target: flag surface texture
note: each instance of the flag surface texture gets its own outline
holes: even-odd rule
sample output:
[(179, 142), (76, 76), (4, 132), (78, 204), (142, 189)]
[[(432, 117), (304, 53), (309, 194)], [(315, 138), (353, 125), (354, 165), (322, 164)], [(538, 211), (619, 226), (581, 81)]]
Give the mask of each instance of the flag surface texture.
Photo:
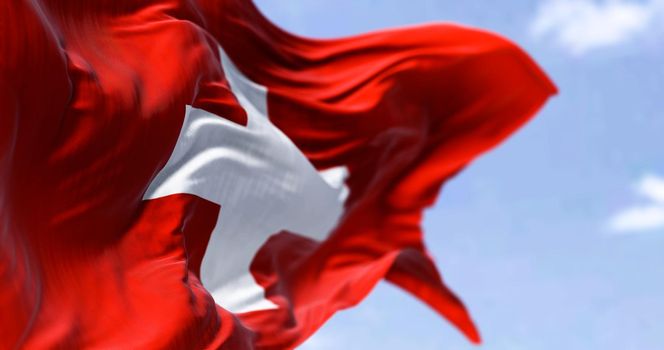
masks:
[(424, 244), (420, 224), (424, 208), (433, 204), (442, 185), (480, 154), (496, 145), (531, 118), (556, 88), (524, 52), (507, 40), (485, 31), (448, 24), (420, 26), (331, 40), (315, 40), (288, 34), (265, 19), (250, 0), (1, 0), (0, 11), (0, 349), (292, 349), (303, 342), (337, 311), (358, 304), (383, 278), (415, 296), (460, 329), (474, 343), (481, 339), (463, 304), (444, 283)]

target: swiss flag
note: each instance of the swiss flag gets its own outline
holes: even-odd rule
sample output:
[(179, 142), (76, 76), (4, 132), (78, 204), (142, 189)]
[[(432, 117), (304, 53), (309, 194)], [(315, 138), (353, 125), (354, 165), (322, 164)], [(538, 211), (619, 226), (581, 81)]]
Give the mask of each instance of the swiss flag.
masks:
[(535, 63), (513, 43), (490, 33), (452, 25), (433, 25), (393, 30), (334, 40), (312, 40), (288, 34), (267, 21), (249, 0), (149, 0), (145, 1), (17, 0), (0, 5), (0, 102), (3, 108), (0, 123), (0, 348), (245, 349), (291, 349), (304, 341), (337, 311), (358, 304), (382, 278), (388, 280), (434, 308), (476, 343), (481, 339), (461, 301), (447, 288), (423, 243), (420, 225), (423, 210), (434, 202), (441, 186), (478, 155), (496, 145), (532, 116), (556, 89)]

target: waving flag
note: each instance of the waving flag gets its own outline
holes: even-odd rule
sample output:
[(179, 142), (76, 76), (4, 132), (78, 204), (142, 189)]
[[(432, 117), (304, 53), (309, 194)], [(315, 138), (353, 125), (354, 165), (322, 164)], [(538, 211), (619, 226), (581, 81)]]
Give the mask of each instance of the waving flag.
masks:
[(442, 184), (477, 156), (494, 146), (529, 119), (556, 89), (530, 58), (509, 41), (483, 31), (451, 25), (422, 26), (325, 41), (295, 37), (270, 24), (248, 0), (149, 1), (17, 0), (0, 4), (0, 101), (5, 108), (0, 119), (0, 338), (0, 348), (288, 349), (299, 345), (337, 311), (357, 304), (384, 278), (424, 301), (476, 342), (480, 337), (461, 302), (445, 285), (423, 243), (420, 223), (423, 210), (433, 203)]

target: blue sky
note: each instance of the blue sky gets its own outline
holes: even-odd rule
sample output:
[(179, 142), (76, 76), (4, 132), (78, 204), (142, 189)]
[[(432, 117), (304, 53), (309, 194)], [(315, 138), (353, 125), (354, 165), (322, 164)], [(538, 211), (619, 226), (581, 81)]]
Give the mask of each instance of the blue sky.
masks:
[[(279, 25), (306, 36), (331, 37), (395, 26), (435, 21), (451, 21), (493, 30), (521, 44), (544, 68), (562, 90), (533, 121), (503, 145), (478, 161), (446, 186), (437, 205), (428, 212), (424, 223), (427, 241), (449, 285), (466, 301), (484, 336), (483, 350), (597, 349), (610, 350), (664, 350), (664, 63), (664, 0), (553, 0), (467, 1), (429, 0), (260, 0), (256, 3)], [(390, 285), (382, 284), (358, 307), (338, 314), (301, 349), (308, 350), (341, 349), (475, 349), (453, 329), (420, 303)]]

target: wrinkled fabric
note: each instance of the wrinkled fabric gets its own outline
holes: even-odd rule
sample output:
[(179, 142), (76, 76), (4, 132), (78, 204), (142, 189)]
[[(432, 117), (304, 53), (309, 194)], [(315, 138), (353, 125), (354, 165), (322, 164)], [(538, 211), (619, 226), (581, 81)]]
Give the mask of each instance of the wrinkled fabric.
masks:
[[(386, 31), (335, 40), (315, 40), (292, 36), (269, 23), (248, 0), (147, 1), (17, 0), (0, 3), (0, 146), (0, 348), (287, 349), (302, 343), (337, 311), (359, 303), (383, 277), (422, 300), (478, 343), (480, 337), (462, 303), (444, 283), (423, 243), (420, 225), (423, 210), (434, 202), (442, 184), (479, 155), (493, 147), (526, 122), (556, 89), (528, 56), (511, 42), (487, 32), (451, 25), (433, 25)], [(173, 153), (188, 105), (204, 110), (243, 127), (248, 118), (226, 81), (219, 45), (247, 78), (267, 89), (268, 119), (293, 142), (317, 170), (346, 167), (349, 194), (341, 221), (324, 241), (311, 240), (296, 232), (275, 232), (253, 258), (250, 273), (277, 308), (234, 314), (218, 306), (201, 281), (200, 266), (209, 239), (222, 205), (188, 193), (144, 201), (144, 193)]]
[[(480, 154), (493, 147), (526, 122), (557, 89), (547, 77), (523, 51), (507, 40), (484, 31), (453, 25), (431, 25), (384, 31), (347, 38), (328, 40), (315, 40), (292, 35), (274, 26), (253, 7), (241, 1), (200, 0), (210, 30), (239, 68), (253, 81), (267, 87), (269, 116), (274, 123), (291, 138), (318, 169), (346, 166), (351, 174), (346, 182), (351, 189), (344, 219), (326, 242), (299, 250), (301, 255), (273, 262), (289, 252), (297, 239), (293, 236), (273, 237), (275, 241), (282, 239), (255, 267), (255, 271), (269, 271), (272, 277), (265, 285), (269, 297), (283, 306), (277, 310), (242, 315), (244, 323), (257, 330), (269, 325), (273, 331), (259, 333), (259, 343), (275, 349), (297, 344), (338, 310), (358, 303), (377, 282), (384, 278), (417, 297), (450, 321), (476, 343), (480, 337), (462, 303), (445, 285), (422, 241), (421, 222), (424, 209), (433, 204), (442, 185)], [(302, 276), (312, 276), (316, 284), (302, 284)], [(298, 303), (317, 306), (315, 310), (300, 308)]]

